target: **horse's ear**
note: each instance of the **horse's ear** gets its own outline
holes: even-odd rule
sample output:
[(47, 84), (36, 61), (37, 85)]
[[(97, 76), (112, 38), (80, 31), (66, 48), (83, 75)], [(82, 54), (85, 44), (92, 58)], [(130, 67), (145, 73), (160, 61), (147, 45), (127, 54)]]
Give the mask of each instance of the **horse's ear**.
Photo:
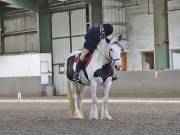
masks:
[(105, 38), (106, 42), (109, 44), (111, 40), (109, 38)]
[(122, 35), (119, 35), (118, 40), (121, 41), (122, 39)]

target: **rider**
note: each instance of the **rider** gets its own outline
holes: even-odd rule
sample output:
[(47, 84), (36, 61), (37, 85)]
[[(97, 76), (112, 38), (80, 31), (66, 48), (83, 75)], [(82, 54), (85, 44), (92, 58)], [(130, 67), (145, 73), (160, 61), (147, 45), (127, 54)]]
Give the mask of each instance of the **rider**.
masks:
[(85, 57), (89, 52), (93, 53), (94, 51), (97, 47), (97, 46), (101, 40), (102, 39), (107, 38), (107, 36), (111, 35), (113, 31), (113, 26), (110, 24), (104, 23), (104, 24), (96, 26), (91, 27), (85, 36), (85, 39), (84, 48), (81, 54), (80, 59), (77, 64), (76, 67), (75, 73), (74, 73), (73, 77), (73, 81), (79, 81), (79, 73), (81, 69), (82, 64)]

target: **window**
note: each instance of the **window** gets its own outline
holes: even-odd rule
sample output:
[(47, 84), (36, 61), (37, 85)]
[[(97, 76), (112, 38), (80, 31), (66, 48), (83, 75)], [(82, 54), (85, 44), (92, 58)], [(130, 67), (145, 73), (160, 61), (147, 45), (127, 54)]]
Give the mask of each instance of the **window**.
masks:
[(142, 55), (142, 69), (145, 70), (153, 70), (154, 68), (154, 52), (143, 52)]
[(180, 69), (180, 60), (179, 62), (180, 58), (180, 50), (174, 50), (172, 53), (172, 63), (173, 69)]

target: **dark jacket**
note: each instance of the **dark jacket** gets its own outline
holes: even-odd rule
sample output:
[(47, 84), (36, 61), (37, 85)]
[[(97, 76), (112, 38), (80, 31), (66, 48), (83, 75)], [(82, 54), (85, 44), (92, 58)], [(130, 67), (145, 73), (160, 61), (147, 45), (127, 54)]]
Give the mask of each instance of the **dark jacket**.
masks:
[(100, 26), (94, 26), (90, 28), (90, 29), (85, 36), (85, 40), (84, 47), (85, 48), (92, 52), (94, 52), (94, 51), (97, 47), (97, 46), (99, 43), (101, 39), (101, 37)]

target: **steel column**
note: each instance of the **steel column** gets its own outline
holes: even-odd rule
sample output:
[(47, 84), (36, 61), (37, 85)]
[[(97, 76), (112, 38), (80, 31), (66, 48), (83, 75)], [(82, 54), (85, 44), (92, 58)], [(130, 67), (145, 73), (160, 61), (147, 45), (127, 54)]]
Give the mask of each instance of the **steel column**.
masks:
[(43, 53), (50, 53), (51, 51), (51, 19), (50, 12), (48, 8), (48, 0), (44, 0), (43, 3), (41, 3), (39, 4), (38, 19), (39, 32), (40, 48), (40, 52)]
[(102, 0), (97, 0), (99, 1), (93, 0), (88, 0), (89, 6), (90, 15), (92, 23), (91, 21), (92, 26), (93, 25), (97, 25), (102, 23)]
[(169, 41), (168, 24), (168, 5), (167, 0), (153, 0), (153, 5), (154, 23), (154, 30), (155, 48), (155, 69), (158, 70), (169, 69)]
[(4, 19), (3, 8), (0, 12), (0, 37), (1, 35), (0, 40), (0, 48), (1, 46), (0, 50), (0, 54), (4, 54), (5, 50), (4, 36), (4, 29), (5, 31), (4, 26)]

